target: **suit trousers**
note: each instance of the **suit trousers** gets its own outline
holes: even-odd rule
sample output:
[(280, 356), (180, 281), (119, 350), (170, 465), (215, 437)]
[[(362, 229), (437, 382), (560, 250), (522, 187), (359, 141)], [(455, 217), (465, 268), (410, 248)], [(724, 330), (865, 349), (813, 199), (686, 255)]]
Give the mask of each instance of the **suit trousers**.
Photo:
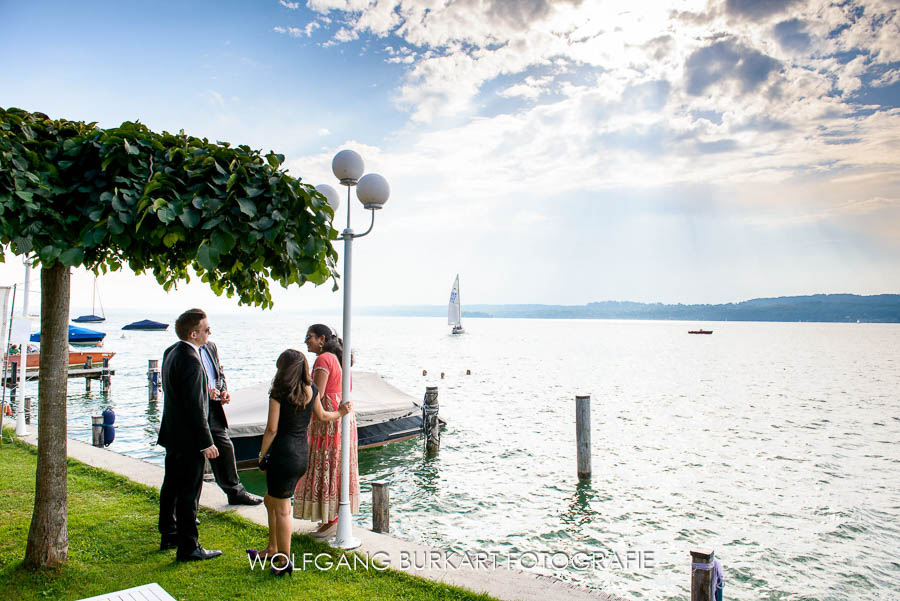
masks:
[[(227, 433), (226, 427), (218, 413), (210, 407), (209, 424), (212, 437), (219, 454), (218, 458), (210, 460), (210, 465), (214, 476), (217, 483), (226, 494), (230, 498), (243, 491), (244, 487), (239, 478), (236, 465), (236, 460), (233, 445)], [(211, 400), (210, 405), (220, 402)]]
[(160, 493), (160, 511), (158, 527), (162, 536), (178, 535), (178, 555), (187, 555), (194, 551), (199, 545), (196, 519), (202, 485), (202, 480), (205, 463), (204, 455), (198, 450), (186, 450), (167, 448), (165, 460), (165, 474)]

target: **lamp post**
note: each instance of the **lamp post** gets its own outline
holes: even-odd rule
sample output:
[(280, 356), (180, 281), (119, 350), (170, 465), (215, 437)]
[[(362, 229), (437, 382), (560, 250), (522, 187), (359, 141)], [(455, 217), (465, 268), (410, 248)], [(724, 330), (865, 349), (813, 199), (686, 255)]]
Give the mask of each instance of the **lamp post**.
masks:
[[(347, 226), (339, 238), (344, 241), (344, 282), (343, 313), (342, 402), (350, 400), (351, 366), (351, 291), (352, 241), (370, 233), (374, 224), (375, 211), (382, 208), (390, 193), (389, 185), (383, 176), (372, 173), (364, 175), (364, 162), (359, 154), (351, 150), (342, 150), (334, 156), (331, 169), (341, 184), (347, 187)], [(341, 486), (337, 533), (331, 544), (344, 549), (353, 549), (361, 546), (361, 541), (352, 535), (350, 504), (350, 458), (349, 453), (350, 431), (350, 417), (348, 413), (341, 418)], [(358, 234), (351, 229), (351, 214), (350, 189), (353, 185), (357, 187), (357, 195), (364, 208), (371, 211), (371, 224), (365, 232)], [(327, 184), (316, 187), (336, 213), (340, 203), (336, 190)]]

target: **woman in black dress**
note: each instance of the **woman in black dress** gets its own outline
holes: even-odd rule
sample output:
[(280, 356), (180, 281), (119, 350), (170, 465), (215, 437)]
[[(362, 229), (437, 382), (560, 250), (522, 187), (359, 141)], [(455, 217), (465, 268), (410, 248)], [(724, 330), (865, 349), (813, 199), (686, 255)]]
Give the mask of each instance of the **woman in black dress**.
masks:
[(258, 551), (253, 549), (246, 550), (252, 559), (258, 556), (283, 556), (282, 565), (276, 567), (273, 560), (272, 571), (277, 574), (290, 573), (293, 567), (289, 560), (292, 529), (291, 499), (299, 479), (306, 471), (308, 457), (307, 430), (311, 414), (315, 413), (317, 419), (324, 421), (337, 420), (353, 408), (349, 402), (341, 404), (336, 411), (324, 411), (319, 396), (319, 391), (311, 381), (307, 362), (303, 353), (290, 348), (281, 354), (276, 363), (277, 370), (271, 389), (267, 425), (263, 436), (259, 458), (260, 469), (266, 471), (267, 491), (264, 500), (268, 512), (269, 538), (267, 548)]

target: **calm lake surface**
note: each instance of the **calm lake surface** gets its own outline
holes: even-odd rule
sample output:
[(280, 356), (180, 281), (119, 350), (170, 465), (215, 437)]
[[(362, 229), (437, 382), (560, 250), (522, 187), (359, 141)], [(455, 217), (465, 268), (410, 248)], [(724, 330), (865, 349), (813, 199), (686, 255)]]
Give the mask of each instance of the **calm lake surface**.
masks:
[[(399, 388), (420, 399), (427, 385), (438, 385), (442, 417), (448, 421), (439, 456), (426, 460), (421, 439), (359, 452), (364, 504), (356, 523), (371, 526), (369, 483), (378, 479), (390, 482), (392, 534), (458, 552), (628, 553), (652, 552), (653, 566), (541, 569), (564, 579), (630, 598), (684, 600), (690, 583), (690, 549), (713, 548), (724, 565), (728, 600), (900, 600), (900, 364), (900, 326), (885, 324), (704, 323), (576, 320), (468, 319), (466, 335), (453, 337), (442, 319), (354, 317), (353, 343), (358, 369), (377, 371)], [(163, 401), (147, 402), (146, 365), (176, 339), (173, 332), (120, 332), (121, 324), (147, 317), (173, 323), (175, 315), (115, 315), (96, 328), (109, 333), (104, 350), (117, 352), (111, 394), (85, 393), (83, 380), (69, 381), (70, 437), (90, 440), (90, 417), (111, 404), (117, 413), (117, 438), (111, 449), (160, 464), (163, 456), (154, 444)], [(276, 356), (287, 347), (302, 349), (307, 325), (322, 320), (339, 329), (341, 318), (249, 312), (210, 318), (231, 390), (272, 378)], [(574, 395), (592, 394), (593, 479), (581, 484), (576, 477)], [(711, 337), (686, 334), (699, 325), (716, 331)]]

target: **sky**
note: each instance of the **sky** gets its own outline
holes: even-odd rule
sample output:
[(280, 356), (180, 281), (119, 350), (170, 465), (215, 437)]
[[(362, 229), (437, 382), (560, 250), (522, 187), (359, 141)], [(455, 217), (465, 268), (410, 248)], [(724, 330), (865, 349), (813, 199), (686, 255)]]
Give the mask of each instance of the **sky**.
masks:
[[(329, 167), (335, 153), (347, 147), (361, 153), (368, 171), (387, 177), (392, 194), (370, 235), (353, 243), (353, 306), (444, 304), (458, 272), (465, 303), (579, 304), (605, 300), (681, 303), (721, 303), (760, 297), (842, 292), (869, 294), (900, 292), (900, 0), (680, 0), (667, 2), (600, 0), (323, 0), (61, 2), (0, 0), (0, 104), (111, 127), (135, 119), (156, 130), (177, 131), (285, 154), (289, 172), (308, 183), (338, 185)], [(196, 280), (166, 295), (151, 276), (128, 273), (101, 275), (98, 284), (105, 307), (236, 310), (236, 300), (216, 297)], [(340, 309), (342, 297), (328, 286), (286, 289), (273, 288), (276, 309)], [(79, 269), (73, 273), (72, 308), (90, 305), (92, 275)], [(0, 283), (23, 281), (21, 259), (8, 253)], [(352, 193), (352, 225), (359, 232), (369, 219)], [(346, 195), (336, 221), (346, 222)]]

